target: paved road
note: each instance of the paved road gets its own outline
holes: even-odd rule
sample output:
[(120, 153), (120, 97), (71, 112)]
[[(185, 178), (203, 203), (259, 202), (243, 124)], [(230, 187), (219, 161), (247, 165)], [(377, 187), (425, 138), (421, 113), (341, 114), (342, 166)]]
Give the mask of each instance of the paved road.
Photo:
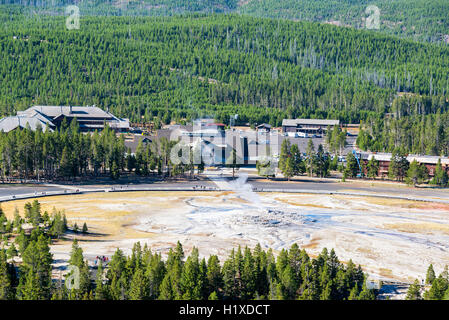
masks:
[[(389, 183), (382, 184), (366, 182), (352, 182), (342, 183), (334, 179), (321, 179), (323, 180), (304, 178), (295, 180), (290, 182), (283, 180), (269, 181), (253, 176), (248, 179), (248, 183), (252, 186), (253, 190), (259, 191), (299, 192), (348, 194), (353, 195), (370, 195), (397, 198), (411, 199), (442, 202), (449, 203), (449, 189), (427, 188), (412, 188)], [(47, 184), (35, 185), (0, 185), (0, 201), (4, 201), (11, 200), (14, 195), (17, 199), (38, 196), (46, 196), (60, 194), (70, 194), (80, 192), (97, 192), (147, 190), (218, 190), (224, 184), (218, 184), (211, 180), (214, 176), (210, 178), (204, 178), (200, 180), (186, 181), (168, 181), (166, 182), (158, 181), (146, 183), (112, 184), (66, 185)], [(217, 174), (216, 179), (231, 181), (230, 177), (221, 178)]]
[(258, 188), (291, 189), (317, 191), (339, 192), (369, 194), (380, 194), (392, 196), (419, 197), (428, 197), (445, 199), (449, 201), (449, 189), (427, 188), (413, 188), (404, 186), (384, 184), (379, 184), (375, 183), (372, 185), (368, 182), (349, 182), (343, 183), (324, 178), (322, 181), (301, 180), (293, 182), (278, 181), (273, 183), (267, 183), (263, 181), (257, 180), (251, 182), (252, 186)]
[(29, 194), (35, 192), (39, 194), (43, 192), (49, 192), (62, 191), (65, 189), (58, 186), (35, 185), (22, 185), (16, 184), (12, 185), (4, 184), (0, 184), (0, 197)]

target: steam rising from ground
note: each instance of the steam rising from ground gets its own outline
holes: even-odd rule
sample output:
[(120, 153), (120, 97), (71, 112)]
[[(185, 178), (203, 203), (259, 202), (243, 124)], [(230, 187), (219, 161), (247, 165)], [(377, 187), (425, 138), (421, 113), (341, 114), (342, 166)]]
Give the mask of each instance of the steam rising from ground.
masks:
[(240, 198), (245, 200), (249, 202), (256, 208), (262, 208), (263, 204), (258, 194), (253, 191), (251, 185), (247, 183), (248, 174), (244, 172), (239, 174), (237, 179), (229, 181), (225, 178), (221, 177), (217, 177), (216, 175), (205, 175), (218, 186), (219, 190), (230, 190), (235, 192)]

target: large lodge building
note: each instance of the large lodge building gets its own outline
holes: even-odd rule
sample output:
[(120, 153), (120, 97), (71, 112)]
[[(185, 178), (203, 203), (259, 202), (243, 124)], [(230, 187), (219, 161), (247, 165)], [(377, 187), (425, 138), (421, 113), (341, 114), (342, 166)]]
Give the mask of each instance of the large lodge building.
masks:
[(34, 131), (39, 125), (44, 131), (47, 128), (52, 131), (60, 127), (64, 119), (69, 123), (76, 118), (81, 132), (92, 132), (96, 130), (100, 131), (103, 130), (106, 124), (111, 128), (118, 132), (125, 132), (129, 131), (129, 120), (116, 117), (112, 113), (103, 110), (95, 106), (33, 106), (24, 111), (19, 111), (16, 116), (6, 117), (0, 120), (0, 131), (7, 132), (17, 129), (26, 128), (27, 124)]

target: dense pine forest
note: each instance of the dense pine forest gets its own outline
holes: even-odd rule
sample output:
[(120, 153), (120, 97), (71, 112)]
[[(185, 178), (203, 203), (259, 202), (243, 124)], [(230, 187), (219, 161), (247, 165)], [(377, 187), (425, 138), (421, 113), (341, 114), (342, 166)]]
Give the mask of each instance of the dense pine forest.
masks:
[(80, 30), (66, 30), (66, 17), (30, 13), (26, 7), (3, 5), (0, 14), (0, 22), (3, 26), (0, 36), (0, 115), (9, 115), (35, 104), (64, 105), (97, 105), (120, 116), (129, 117), (132, 121), (183, 122), (203, 116), (212, 116), (226, 124), (230, 115), (239, 114), (237, 124), (266, 122), (278, 127), (283, 118), (336, 118), (345, 123), (364, 123), (364, 134), (359, 145), (363, 150), (392, 151), (400, 146), (406, 152), (444, 155), (448, 153), (448, 133), (449, 49), (446, 45), (429, 44), (391, 37), (375, 31), (363, 31), (313, 23), (254, 18), (229, 14), (199, 14), (169, 17), (115, 16), (81, 16)]
[(406, 297), (406, 300), (449, 300), (449, 275), (448, 266), (446, 265), (443, 271), (437, 276), (435, 272), (432, 264), (430, 264), (427, 271), (425, 279), (425, 283), (420, 283), (417, 278), (414, 283), (409, 287)]
[[(95, 132), (91, 135), (80, 133), (77, 121), (72, 121), (69, 125), (64, 123), (61, 129), (53, 132), (48, 130), (44, 132), (40, 129), (33, 131), (27, 127), (23, 130), (15, 130), (8, 133), (0, 132), (0, 178), (2, 182), (9, 182), (14, 179), (19, 180), (35, 179), (39, 181), (60, 180), (67, 180), (79, 177), (87, 178), (89, 177), (96, 178), (101, 175), (117, 179), (124, 174), (134, 173), (139, 176), (164, 176), (193, 175), (194, 164), (182, 164), (174, 165), (169, 158), (170, 152), (176, 141), (170, 141), (164, 137), (149, 144), (139, 143), (134, 154), (125, 148), (124, 135), (117, 137), (115, 131), (107, 127), (101, 133)], [(197, 167), (197, 172), (205, 165)]]
[(28, 13), (33, 14), (40, 11), (54, 14), (63, 11), (62, 7), (68, 5), (78, 5), (83, 15), (113, 15), (168, 16), (187, 13), (236, 13), (258, 17), (264, 17), (280, 19), (300, 20), (336, 24), (336, 25), (361, 29), (366, 28), (366, 20), (373, 15), (373, 11), (366, 12), (367, 7), (373, 5), (379, 9), (380, 19), (380, 32), (409, 38), (420, 41), (437, 42), (449, 42), (449, 3), (444, 0), (379, 0), (375, 1), (367, 0), (252, 0), (246, 1), (228, 0), (71, 0), (0, 0), (0, 4), (16, 4), (27, 7)]
[(12, 4), (19, 5), (25, 8), (24, 11), (30, 14), (43, 13), (59, 14), (64, 11), (64, 7), (70, 5), (75, 5), (79, 7), (83, 15), (108, 15), (117, 16), (126, 15), (131, 16), (169, 16), (187, 13), (226, 13), (236, 11), (238, 4), (238, 0), (0, 0), (0, 4)]
[(338, 25), (363, 29), (366, 28), (366, 19), (375, 12), (366, 12), (366, 8), (371, 5), (378, 7), (380, 15), (380, 31), (386, 33), (403, 37), (408, 37), (415, 40), (435, 42), (448, 41), (449, 27), (448, 13), (449, 9), (449, 3), (443, 0), (367, 0), (254, 0), (248, 2), (240, 8), (240, 13), (262, 17), (279, 18), (334, 23)]

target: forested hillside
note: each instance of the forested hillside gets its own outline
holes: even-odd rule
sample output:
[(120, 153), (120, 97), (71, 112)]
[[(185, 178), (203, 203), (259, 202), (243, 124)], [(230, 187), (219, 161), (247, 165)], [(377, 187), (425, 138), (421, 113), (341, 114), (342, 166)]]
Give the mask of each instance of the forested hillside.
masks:
[[(412, 119), (420, 124), (433, 115), (445, 115), (448, 109), (449, 47), (402, 40), (376, 33), (307, 22), (296, 22), (245, 17), (234, 15), (194, 15), (175, 17), (106, 17), (81, 16), (80, 30), (67, 30), (64, 16), (18, 14), (18, 7), (4, 6), (0, 14), (0, 22), (3, 26), (0, 36), (0, 115), (7, 115), (26, 108), (33, 104), (63, 104), (82, 105), (95, 104), (134, 121), (149, 121), (157, 119), (165, 123), (207, 115), (227, 123), (230, 114), (238, 113), (240, 123), (268, 122), (278, 126), (285, 117), (337, 118), (346, 123), (358, 123), (361, 119), (371, 126), (367, 131), (379, 141), (366, 143), (366, 148), (389, 150), (403, 144), (407, 151), (420, 152), (417, 146), (428, 146), (419, 136), (411, 136), (419, 126), (409, 127)], [(439, 146), (429, 148), (440, 154), (447, 140), (447, 117), (436, 116), (444, 131), (440, 134), (433, 125), (424, 135), (424, 139), (439, 134)], [(400, 132), (392, 140), (391, 131), (386, 131), (381, 137), (376, 129), (387, 125), (386, 121), (395, 125)], [(385, 121), (384, 113), (397, 114)], [(411, 144), (403, 139), (414, 139)], [(406, 97), (397, 97), (398, 91)]]
[(32, 14), (41, 13), (62, 14), (67, 5), (77, 5), (80, 9), (82, 15), (130, 15), (153, 16), (169, 16), (186, 13), (223, 13), (235, 11), (237, 8), (238, 0), (0, 0), (0, 4), (14, 4), (22, 6), (25, 13)]
[(357, 28), (366, 28), (366, 19), (374, 15), (374, 11), (366, 12), (366, 8), (373, 5), (379, 8), (380, 18), (380, 31), (386, 33), (421, 41), (440, 42), (449, 43), (449, 2), (445, 0), (379, 0), (375, 1), (367, 0), (228, 0), (75, 0), (0, 0), (0, 4), (18, 4), (24, 6), (27, 14), (46, 13), (64, 13), (64, 6), (76, 4), (80, 9), (82, 15), (128, 15), (151, 16), (169, 16), (187, 13), (237, 13), (259, 17), (279, 18), (329, 23)]
[(250, 0), (240, 8), (240, 13), (263, 17), (293, 19), (332, 23), (343, 26), (349, 26), (357, 28), (366, 28), (366, 18), (375, 13), (365, 12), (366, 8), (371, 5), (378, 7), (380, 12), (380, 32), (407, 37), (417, 40), (436, 42), (449, 40), (445, 35), (449, 35), (449, 2), (445, 0), (359, 0)]

